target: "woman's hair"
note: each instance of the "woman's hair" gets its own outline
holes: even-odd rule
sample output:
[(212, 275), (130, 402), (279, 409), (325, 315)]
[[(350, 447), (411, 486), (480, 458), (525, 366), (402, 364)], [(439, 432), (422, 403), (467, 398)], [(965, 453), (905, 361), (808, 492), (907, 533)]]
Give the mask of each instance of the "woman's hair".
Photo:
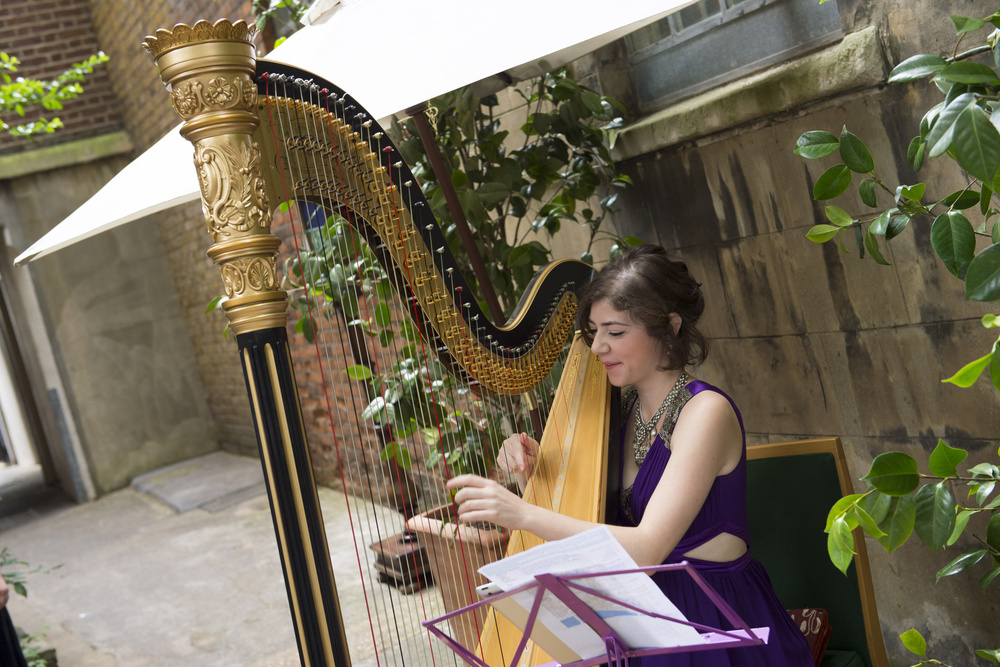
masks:
[[(660, 342), (667, 358), (667, 369), (677, 369), (696, 362), (704, 362), (708, 352), (707, 342), (696, 326), (705, 306), (700, 284), (691, 275), (683, 262), (672, 260), (663, 248), (651, 245), (641, 245), (627, 250), (609, 262), (583, 290), (579, 306), (577, 323), (588, 346), (593, 343), (593, 335), (590, 330), (590, 316), (592, 305), (605, 300), (614, 310), (627, 313), (632, 322), (645, 328), (648, 334)], [(677, 313), (681, 319), (681, 326), (675, 336), (670, 319), (670, 313)]]

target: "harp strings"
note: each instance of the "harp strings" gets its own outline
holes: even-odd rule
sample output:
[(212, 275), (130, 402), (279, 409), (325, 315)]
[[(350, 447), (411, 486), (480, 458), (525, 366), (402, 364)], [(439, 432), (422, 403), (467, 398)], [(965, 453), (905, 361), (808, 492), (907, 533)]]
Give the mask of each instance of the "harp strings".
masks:
[[(450, 664), (457, 659), (426, 632), (422, 650), (403, 640), (410, 633), (402, 627), (409, 619), (428, 620), (444, 612), (418, 579), (414, 595), (399, 595), (375, 580), (374, 552), (368, 546), (406, 532), (413, 504), (406, 503), (402, 514), (377, 502), (383, 490), (394, 488), (401, 498), (408, 495), (398, 454), (381, 461), (386, 439), (395, 435), (392, 427), (379, 429), (372, 419), (351, 418), (370, 410), (379, 390), (388, 384), (404, 385), (404, 373), (416, 370), (399, 368), (395, 361), (405, 357), (418, 358), (426, 378), (435, 377), (436, 356), (421, 336), (409, 351), (403, 351), (401, 320), (409, 315), (406, 300), (396, 302), (386, 323), (385, 313), (375, 313), (366, 293), (353, 289), (346, 275), (326, 275), (325, 280), (331, 290), (341, 289), (346, 302), (331, 317), (310, 307), (309, 316), (316, 325), (313, 348), (322, 368), (319, 374), (327, 419), (349, 511), (357, 568), (364, 596), (375, 664)], [(278, 159), (295, 168), (295, 173), (311, 172), (330, 188), (310, 188), (281, 180), (285, 202), (312, 201), (323, 209), (321, 225), (329, 213), (343, 214), (346, 224), (331, 236), (315, 231), (313, 219), (304, 220), (300, 207), (289, 207), (295, 253), (303, 276), (310, 272), (301, 256), (307, 238), (337, 245), (312, 249), (349, 259), (357, 285), (371, 279), (354, 225), (352, 206), (344, 206), (351, 192), (365, 192), (365, 184), (380, 178), (378, 157), (383, 138), (369, 122), (361, 124), (360, 137), (351, 130), (352, 110), (349, 100), (323, 96), (315, 86), (307, 87), (310, 106), (329, 113), (309, 113), (290, 101), (297, 95), (284, 89), (265, 100)], [(443, 387), (430, 386), (431, 401), (415, 401), (418, 423), (431, 425), (443, 456), (448, 420), (467, 414), (480, 426), (503, 413), (507, 432), (532, 431), (523, 402), (511, 396), (489, 397), (481, 394), (475, 381), (470, 389), (444, 395)], [(446, 563), (448, 577), (463, 582), (470, 600), (476, 600), (467, 551), (477, 551), (485, 562), (502, 557), (496, 546), (463, 539), (459, 531), (457, 547)], [(401, 232), (402, 211), (425, 204), (416, 184), (402, 179), (400, 165), (393, 182), (402, 184), (378, 209)], [(361, 376), (350, 377), (344, 368), (355, 365), (352, 353), (360, 345), (368, 348), (366, 361), (374, 377), (383, 379), (373, 394)], [(301, 134), (333, 147), (332, 159), (322, 159), (314, 152), (289, 150), (289, 140)], [(382, 343), (360, 335), (359, 321), (380, 321), (397, 335)], [(434, 261), (452, 294), (471, 301), (455, 283), (453, 269), (436, 256)], [(397, 295), (410, 295), (413, 277), (389, 270), (387, 276)], [(550, 507), (553, 490), (535, 483), (530, 501)], [(500, 443), (491, 441), (492, 428), (477, 430), (489, 462)], [(428, 491), (455, 517), (441, 478)], [(480, 621), (469, 613), (458, 620), (472, 636), (480, 635)], [(494, 351), (510, 364), (516, 353), (493, 342)], [(349, 142), (361, 143), (372, 152), (359, 161)], [(483, 324), (473, 316), (468, 323), (475, 337), (483, 339)], [(552, 379), (545, 379), (538, 394), (553, 396)], [(415, 437), (397, 441), (420, 453)], [(382, 405), (382, 425), (390, 424), (389, 404)], [(548, 405), (543, 399), (537, 404), (544, 421), (548, 417)], [(445, 479), (453, 473), (449, 460), (443, 457)], [(448, 404), (454, 412), (440, 415), (437, 407)], [(287, 81), (268, 82), (268, 87), (286, 87)], [(362, 490), (363, 500), (350, 495), (349, 489)], [(429, 509), (430, 499), (422, 498), (420, 510)], [(413, 551), (410, 563), (415, 572), (418, 564)]]
[[(368, 404), (368, 394), (362, 380), (352, 380), (333, 370), (345, 367), (344, 363), (334, 363), (332, 351), (336, 345), (341, 349), (340, 359), (350, 359), (350, 324), (335, 316), (329, 318), (313, 310), (310, 303), (309, 315), (318, 325), (314, 337), (315, 354), (322, 361), (320, 375), (331, 430), (354, 540), (355, 558), (367, 613), (372, 650), (376, 664), (381, 664), (383, 656), (387, 663), (404, 664), (409, 660), (402, 653), (406, 645), (386, 638), (407, 636), (399, 627), (402, 616), (414, 617), (413, 613), (400, 608), (407, 606), (407, 600), (401, 596), (394, 597), (373, 581), (372, 553), (365, 545), (385, 540), (400, 528), (398, 519), (392, 526), (391, 515), (382, 511), (373, 500), (369, 506), (348, 494), (348, 489), (362, 489), (373, 499), (377, 497), (376, 489), (387, 487), (383, 466), (372, 466), (363, 446), (347, 448), (340, 445), (345, 438), (370, 445), (378, 440), (373, 428), (352, 422), (345, 414), (362, 414), (358, 406)], [(297, 152), (288, 151), (286, 143), (277, 138), (292, 136), (291, 119), (267, 101), (279, 157), (289, 163), (303, 159)], [(301, 211), (293, 205), (289, 210), (296, 256), (302, 267), (300, 236), (304, 239)], [(307, 195), (284, 182), (285, 202), (305, 201)], [(346, 245), (351, 237), (338, 236), (342, 245), (338, 248), (320, 248), (320, 252), (339, 251), (343, 257), (350, 257), (351, 248)], [(348, 398), (352, 404), (335, 411), (331, 405), (331, 394), (336, 397)], [(334, 210), (333, 199), (323, 195), (318, 199), (325, 210)], [(356, 313), (367, 305), (363, 298), (348, 305)], [(379, 358), (371, 358), (374, 372), (379, 373)], [(331, 182), (327, 167), (324, 163), (321, 172)], [(350, 649), (355, 656), (358, 652), (357, 642)], [(330, 284), (334, 283), (334, 276), (326, 276)], [(422, 664), (411, 657), (408, 662)], [(348, 298), (355, 298), (353, 294), (346, 292)]]

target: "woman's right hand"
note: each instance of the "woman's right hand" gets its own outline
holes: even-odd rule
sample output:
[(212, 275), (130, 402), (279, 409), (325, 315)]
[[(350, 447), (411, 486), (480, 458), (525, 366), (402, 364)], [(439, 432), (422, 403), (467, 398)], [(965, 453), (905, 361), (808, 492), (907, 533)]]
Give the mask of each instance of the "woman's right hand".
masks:
[(517, 474), (529, 475), (535, 463), (539, 448), (538, 443), (524, 432), (517, 434), (513, 434), (504, 441), (497, 456), (496, 464), (498, 468), (510, 474)]

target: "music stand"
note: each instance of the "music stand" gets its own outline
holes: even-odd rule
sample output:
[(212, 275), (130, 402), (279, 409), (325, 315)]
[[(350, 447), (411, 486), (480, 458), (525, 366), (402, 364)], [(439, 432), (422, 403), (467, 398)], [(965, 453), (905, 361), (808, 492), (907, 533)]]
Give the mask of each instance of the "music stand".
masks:
[[(751, 629), (719, 595), (685, 560), (680, 563), (624, 570), (570, 575), (535, 574), (535, 582), (499, 594), (431, 620), (424, 621), (423, 625), (454, 651), (468, 664), (478, 667), (492, 667), (439, 628), (437, 624), (487, 604), (493, 604), (501, 599), (535, 588), (536, 590), (519, 645), (513, 654), (510, 667), (515, 667), (532, 634), (545, 593), (550, 592), (568, 607), (585, 623), (605, 641), (606, 654), (567, 663), (547, 663), (564, 667), (587, 667), (604, 663), (617, 667), (628, 666), (628, 659), (653, 655), (761, 645), (767, 643), (770, 628), (764, 627)], [(640, 608), (574, 582), (578, 579), (637, 573), (646, 573), (681, 569), (698, 585), (736, 630), (724, 630), (686, 620), (666, 616)], [(594, 596), (640, 614), (692, 627), (699, 631), (701, 641), (697, 643), (664, 647), (635, 648), (626, 646), (622, 639), (595, 610), (588, 606), (574, 590)]]

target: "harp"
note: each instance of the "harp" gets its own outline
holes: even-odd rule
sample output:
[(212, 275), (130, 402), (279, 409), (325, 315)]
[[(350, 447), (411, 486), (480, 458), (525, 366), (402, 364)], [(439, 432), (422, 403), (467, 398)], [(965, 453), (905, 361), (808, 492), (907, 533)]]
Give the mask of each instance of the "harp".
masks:
[[(604, 370), (578, 340), (566, 357), (563, 350), (573, 334), (577, 291), (590, 279), (592, 267), (577, 261), (557, 261), (538, 274), (508, 324), (497, 326), (479, 309), (410, 170), (375, 121), (344, 91), (303, 71), (255, 60), (251, 26), (223, 21), (158, 31), (144, 42), (170, 92), (172, 105), (184, 123), (181, 134), (192, 142), (207, 226), (213, 243), (207, 253), (219, 267), (227, 298), (223, 307), (236, 341), (246, 381), (302, 665), (452, 664), (455, 657), (418, 624), (441, 613), (423, 597), (420, 577), (415, 578), (418, 599), (376, 581), (369, 546), (405, 536), (409, 509), (375, 508), (370, 516), (352, 515), (361, 594), (347, 602), (344, 588), (335, 586), (329, 545), (316, 487), (287, 333), (288, 299), (277, 274), (280, 240), (272, 230), (272, 213), (283, 202), (312, 207), (347, 241), (358, 277), (344, 276), (336, 288), (356, 299), (358, 281), (392, 285), (396, 302), (367, 320), (386, 320), (384, 332), (407, 328), (392, 319), (404, 312), (426, 368), (409, 369), (441, 386), (447, 383), (430, 368), (439, 366), (461, 383), (467, 404), (449, 415), (423, 416), (438, 427), (437, 442), (442, 442), (441, 424), (464, 412), (475, 417), (471, 438), (488, 441), (492, 405), (512, 429), (526, 413), (524, 396), (536, 390), (555, 396), (542, 441), (543, 453), (526, 493), (535, 502), (599, 522), (603, 517), (607, 457), (599, 446), (606, 431), (610, 394)], [(376, 411), (383, 387), (376, 376), (394, 366), (391, 340), (364, 346), (356, 300), (339, 328), (330, 323), (328, 346), (343, 351), (343, 368), (319, 372), (331, 384), (352, 373), (354, 381), (324, 395), (333, 431), (359, 440), (356, 462), (341, 461), (340, 470), (358, 469), (360, 478), (343, 486), (374, 507), (379, 505), (379, 486), (408, 485), (404, 455), (386, 455), (389, 439), (408, 429), (387, 415), (374, 430), (356, 415)], [(472, 618), (464, 628), (452, 628), (492, 664), (510, 664), (518, 632), (491, 618)], [(447, 524), (438, 530), (460, 536), (451, 576), (462, 581), (471, 602), (470, 556), (492, 559), (503, 555)], [(363, 604), (370, 622), (359, 628), (344, 614)], [(503, 536), (513, 550), (531, 546), (528, 535)], [(416, 552), (403, 549), (402, 569), (418, 569)], [(553, 367), (564, 367), (557, 391), (546, 384)], [(310, 271), (300, 255), (289, 260), (303, 276)], [(520, 664), (534, 664), (546, 658), (536, 654)], [(376, 260), (381, 272), (375, 277), (369, 258)], [(336, 456), (350, 447), (339, 441)], [(486, 453), (499, 442), (483, 442)], [(350, 513), (362, 504), (347, 502)], [(339, 399), (344, 409), (329, 407)]]

